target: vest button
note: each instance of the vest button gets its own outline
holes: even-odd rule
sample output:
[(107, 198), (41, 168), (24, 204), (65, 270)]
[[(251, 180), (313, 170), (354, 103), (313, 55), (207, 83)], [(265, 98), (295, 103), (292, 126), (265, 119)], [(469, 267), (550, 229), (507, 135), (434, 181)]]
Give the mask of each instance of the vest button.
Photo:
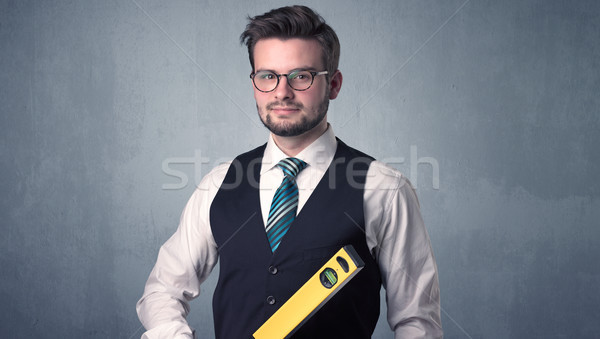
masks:
[(274, 305), (276, 301), (274, 297), (272, 296), (268, 296), (267, 299), (266, 298), (268, 304), (270, 305)]
[(270, 274), (271, 273), (273, 275), (275, 275), (278, 271), (278, 269), (274, 266), (269, 266), (268, 270)]

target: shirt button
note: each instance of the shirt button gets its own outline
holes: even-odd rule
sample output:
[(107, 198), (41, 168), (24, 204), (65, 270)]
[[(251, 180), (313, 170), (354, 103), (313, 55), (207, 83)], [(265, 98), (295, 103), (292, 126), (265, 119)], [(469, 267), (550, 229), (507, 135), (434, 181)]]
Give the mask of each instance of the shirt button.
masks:
[(268, 304), (270, 305), (274, 305), (276, 301), (274, 297), (272, 296), (268, 296), (267, 299), (266, 298)]
[(274, 266), (269, 266), (268, 270), (269, 272), (270, 273), (274, 275), (278, 272), (278, 269)]

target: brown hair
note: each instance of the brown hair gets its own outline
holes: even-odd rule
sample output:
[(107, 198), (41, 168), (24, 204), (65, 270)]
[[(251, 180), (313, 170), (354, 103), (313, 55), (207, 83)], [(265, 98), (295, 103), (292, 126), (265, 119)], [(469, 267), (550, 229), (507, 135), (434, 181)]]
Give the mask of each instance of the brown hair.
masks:
[(248, 49), (250, 63), (254, 71), (254, 63), (253, 50), (255, 45), (260, 39), (273, 38), (287, 39), (294, 38), (314, 39), (321, 45), (323, 53), (323, 62), (328, 72), (328, 77), (332, 75), (338, 68), (340, 52), (340, 44), (337, 36), (335, 32), (325, 21), (322, 17), (311, 9), (305, 6), (289, 6), (272, 10), (262, 15), (252, 17), (248, 17), (249, 22), (240, 37), (240, 42), (246, 45)]

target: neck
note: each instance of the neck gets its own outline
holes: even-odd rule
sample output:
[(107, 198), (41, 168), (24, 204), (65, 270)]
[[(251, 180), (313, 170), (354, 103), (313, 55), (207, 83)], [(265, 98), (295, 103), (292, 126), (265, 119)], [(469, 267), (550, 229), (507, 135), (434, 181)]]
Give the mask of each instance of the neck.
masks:
[(322, 119), (324, 120), (312, 129), (300, 135), (291, 137), (285, 137), (279, 136), (272, 134), (273, 139), (280, 150), (290, 157), (294, 157), (320, 137), (321, 135), (325, 133), (328, 128), (328, 125), (326, 119)]

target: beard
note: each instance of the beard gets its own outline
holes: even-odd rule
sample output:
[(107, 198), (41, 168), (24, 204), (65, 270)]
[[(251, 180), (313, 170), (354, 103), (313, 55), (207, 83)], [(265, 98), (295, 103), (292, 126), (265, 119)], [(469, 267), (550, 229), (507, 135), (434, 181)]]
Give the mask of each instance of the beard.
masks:
[(265, 112), (257, 105), (260, 120), (269, 131), (278, 136), (287, 137), (298, 136), (311, 130), (321, 123), (325, 117), (328, 110), (329, 100), (327, 95), (319, 105), (315, 113), (308, 116), (302, 116), (300, 121), (286, 121), (274, 122), (269, 111), (272, 107), (290, 107), (301, 110), (305, 107), (301, 103), (291, 102), (284, 103), (280, 102), (273, 102), (266, 105)]

